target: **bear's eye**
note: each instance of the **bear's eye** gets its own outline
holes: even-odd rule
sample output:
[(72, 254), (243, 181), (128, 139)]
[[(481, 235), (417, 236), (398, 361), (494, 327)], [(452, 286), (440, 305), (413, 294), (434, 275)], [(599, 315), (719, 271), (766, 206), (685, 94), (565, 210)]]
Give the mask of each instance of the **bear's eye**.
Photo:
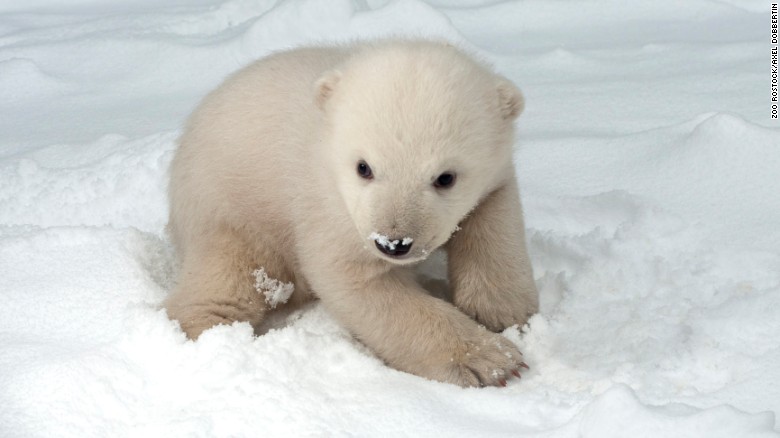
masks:
[(373, 175), (372, 171), (370, 167), (365, 161), (361, 160), (360, 160), (357, 165), (357, 172), (359, 176), (365, 179), (373, 179)]
[(449, 188), (453, 186), (455, 182), (456, 176), (454, 173), (449, 172), (445, 172), (438, 176), (433, 185), (437, 188)]

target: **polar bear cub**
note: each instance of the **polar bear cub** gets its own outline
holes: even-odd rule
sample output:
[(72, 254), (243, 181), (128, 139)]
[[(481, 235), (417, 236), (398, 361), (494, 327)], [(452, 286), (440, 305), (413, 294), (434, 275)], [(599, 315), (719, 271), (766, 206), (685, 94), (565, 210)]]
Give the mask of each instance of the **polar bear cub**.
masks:
[[(273, 307), (292, 306), (318, 296), (329, 313), (390, 366), (424, 377), (465, 386), (502, 385), (524, 365), (517, 347), (495, 332), (515, 324), (523, 324), (538, 309), (538, 298), (525, 245), (524, 226), (512, 159), (513, 123), (525, 104), (517, 87), (452, 46), (440, 42), (391, 40), (343, 47), (302, 48), (269, 56), (239, 71), (204, 99), (188, 122), (170, 169), (170, 229), (181, 263), (177, 285), (165, 304), (169, 315), (192, 340), (214, 325), (246, 320), (257, 328)], [(416, 281), (414, 266), (440, 247), (447, 252), (452, 303), (430, 296)], [(266, 300), (278, 292), (261, 288), (284, 288), (286, 304)]]

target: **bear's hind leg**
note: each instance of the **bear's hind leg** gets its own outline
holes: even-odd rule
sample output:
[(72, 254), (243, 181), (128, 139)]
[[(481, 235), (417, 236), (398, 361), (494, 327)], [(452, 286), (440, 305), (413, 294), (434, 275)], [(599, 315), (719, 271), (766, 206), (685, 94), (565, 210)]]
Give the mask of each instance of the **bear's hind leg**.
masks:
[[(223, 229), (204, 239), (200, 240), (197, 247), (187, 248), (182, 255), (182, 263), (178, 277), (178, 283), (164, 304), (170, 318), (178, 320), (183, 331), (192, 339), (197, 339), (202, 332), (218, 324), (231, 324), (236, 321), (246, 321), (256, 328), (262, 322), (268, 307), (263, 296), (255, 289), (253, 271), (260, 266), (253, 251), (237, 232)], [(270, 277), (281, 271), (278, 260), (274, 263), (269, 259), (270, 263), (262, 267)]]

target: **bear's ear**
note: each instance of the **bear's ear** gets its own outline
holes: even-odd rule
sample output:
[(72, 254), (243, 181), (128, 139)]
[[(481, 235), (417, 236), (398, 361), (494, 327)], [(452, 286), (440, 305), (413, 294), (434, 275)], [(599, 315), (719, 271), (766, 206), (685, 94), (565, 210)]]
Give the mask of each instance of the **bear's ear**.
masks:
[(332, 94), (341, 77), (341, 73), (335, 69), (327, 72), (315, 82), (315, 97), (314, 99), (316, 104), (320, 109), (324, 110), (326, 102)]
[(517, 87), (509, 81), (503, 78), (500, 78), (497, 84), (497, 91), (499, 102), (499, 109), (502, 116), (505, 120), (514, 120), (521, 114), (524, 109), (525, 104), (523, 95)]

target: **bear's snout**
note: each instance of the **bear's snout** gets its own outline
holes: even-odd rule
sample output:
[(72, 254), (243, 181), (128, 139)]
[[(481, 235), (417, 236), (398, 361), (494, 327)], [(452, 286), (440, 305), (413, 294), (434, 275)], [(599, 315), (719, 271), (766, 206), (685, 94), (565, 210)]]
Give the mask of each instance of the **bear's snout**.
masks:
[(394, 257), (399, 257), (408, 253), (412, 246), (414, 239), (409, 237), (399, 238), (390, 238), (375, 232), (368, 237), (374, 241), (376, 246), (383, 254)]
[(390, 256), (397, 257), (402, 256), (408, 253), (411, 248), (413, 243), (405, 244), (401, 243), (401, 239), (396, 239), (397, 243), (394, 245), (383, 246), (379, 241), (375, 241), (376, 247), (383, 253)]

